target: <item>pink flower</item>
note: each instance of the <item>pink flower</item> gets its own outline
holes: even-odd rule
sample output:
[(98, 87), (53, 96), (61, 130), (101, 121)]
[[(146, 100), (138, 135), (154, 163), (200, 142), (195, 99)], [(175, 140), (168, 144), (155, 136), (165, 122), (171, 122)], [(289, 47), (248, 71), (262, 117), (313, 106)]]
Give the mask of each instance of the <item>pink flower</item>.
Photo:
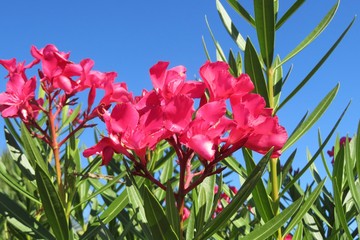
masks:
[(78, 87), (78, 83), (71, 78), (75, 76), (80, 76), (82, 71), (82, 67), (78, 64), (74, 64), (68, 60), (70, 54), (61, 52), (54, 45), (50, 44), (39, 50), (34, 45), (31, 49), (31, 54), (39, 61), (41, 61), (42, 67), (42, 73), (45, 77), (41, 80), (47, 82), (47, 90), (50, 92), (54, 91), (55, 88), (59, 88), (63, 90), (68, 94), (74, 93)]
[(3, 117), (16, 117), (20, 116), (24, 119), (28, 119), (28, 115), (32, 116), (33, 112), (33, 107), (30, 100), (34, 100), (36, 84), (36, 79), (34, 78), (27, 80), (23, 78), (22, 74), (18, 73), (12, 73), (8, 82), (6, 86), (6, 92), (0, 93), (0, 110)]
[(232, 105), (234, 119), (237, 125), (231, 132), (227, 144), (233, 145), (240, 142), (246, 147), (257, 152), (264, 154), (272, 147), (274, 147), (272, 157), (277, 157), (281, 155), (281, 150), (287, 139), (287, 134), (285, 128), (279, 125), (277, 116), (272, 116), (272, 110), (268, 108), (265, 108), (265, 100), (259, 95), (250, 93), (248, 94), (238, 94), (230, 96), (231, 107)]
[(170, 99), (174, 96), (179, 94), (183, 94), (188, 96), (191, 98), (199, 98), (203, 96), (205, 88), (204, 82), (194, 81), (189, 81), (185, 82), (186, 78), (186, 68), (182, 66), (178, 66), (168, 70), (167, 69), (169, 62), (161, 62), (161, 61), (156, 64), (150, 69), (150, 77), (154, 87), (155, 91), (159, 92), (166, 100)]
[(234, 122), (226, 117), (225, 118), (226, 109), (226, 105), (224, 101), (214, 101), (206, 104), (200, 107), (196, 114), (195, 119), (191, 123), (188, 130), (181, 136), (181, 141), (186, 145), (192, 149), (197, 153), (203, 158), (208, 161), (212, 161), (219, 146), (222, 141), (221, 137), (223, 136), (225, 132), (231, 128)]
[(243, 94), (251, 92), (255, 88), (249, 76), (245, 74), (243, 74), (236, 78), (230, 74), (229, 69), (229, 65), (224, 62), (218, 62), (212, 63), (208, 61), (200, 68), (200, 74), (208, 89), (210, 94), (210, 101), (230, 98), (229, 97), (234, 94)]

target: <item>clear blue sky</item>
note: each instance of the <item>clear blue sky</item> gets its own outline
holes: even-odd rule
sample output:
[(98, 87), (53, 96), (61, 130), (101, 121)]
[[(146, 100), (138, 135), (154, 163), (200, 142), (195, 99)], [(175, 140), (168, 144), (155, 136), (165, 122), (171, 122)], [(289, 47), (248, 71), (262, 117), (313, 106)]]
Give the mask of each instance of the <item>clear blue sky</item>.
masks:
[[(214, 0), (208, 1), (185, 0), (181, 1), (120, 1), (116, 0), (100, 1), (69, 0), (61, 1), (15, 1), (3, 1), (0, 8), (0, 26), (1, 32), (0, 59), (14, 58), (30, 61), (30, 46), (34, 45), (40, 48), (49, 43), (56, 44), (61, 51), (70, 51), (72, 60), (76, 62), (84, 58), (92, 58), (96, 63), (94, 69), (102, 71), (115, 71), (119, 74), (117, 81), (126, 81), (131, 91), (138, 95), (142, 88), (152, 88), (147, 70), (159, 60), (169, 60), (172, 66), (182, 64), (188, 68), (188, 78), (199, 77), (198, 70), (206, 59), (200, 38), (204, 36), (213, 60), (215, 59), (214, 48), (204, 20), (206, 14), (216, 37), (227, 54), (229, 47), (236, 51), (236, 47), (225, 31), (218, 16)], [(299, 149), (295, 165), (300, 167), (306, 164), (305, 151), (307, 145), (314, 154), (317, 135), (317, 128), (321, 128), (324, 138), (350, 99), (352, 99), (352, 104), (337, 132), (341, 135), (354, 134), (360, 117), (360, 79), (359, 75), (360, 61), (360, 23), (358, 19), (347, 36), (325, 65), (314, 77), (309, 85), (279, 113), (281, 123), (291, 132), (307, 110), (311, 111), (325, 94), (340, 81), (341, 87), (338, 95), (330, 109), (309, 133), (296, 145)], [(360, 4), (358, 0), (343, 0), (337, 14), (327, 30), (308, 48), (287, 64), (285, 69), (294, 63), (294, 70), (284, 89), (283, 97), (287, 95), (306, 75), (343, 31), (355, 14), (360, 14)], [(283, 57), (311, 31), (336, 1), (313, 0), (305, 2), (300, 11), (278, 32), (276, 51)], [(255, 31), (229, 8), (225, 0), (221, 1), (231, 15), (243, 36), (249, 36), (255, 42)], [(281, 13), (294, 1), (280, 1)], [(2, 130), (1, 130), (0, 147), (4, 148), (5, 144)], [(6, 80), (1, 80), (0, 90), (4, 92)], [(243, 1), (251, 13), (251, 1)], [(0, 76), (5, 76), (6, 72), (0, 68)], [(0, 120), (2, 126), (4, 120)]]

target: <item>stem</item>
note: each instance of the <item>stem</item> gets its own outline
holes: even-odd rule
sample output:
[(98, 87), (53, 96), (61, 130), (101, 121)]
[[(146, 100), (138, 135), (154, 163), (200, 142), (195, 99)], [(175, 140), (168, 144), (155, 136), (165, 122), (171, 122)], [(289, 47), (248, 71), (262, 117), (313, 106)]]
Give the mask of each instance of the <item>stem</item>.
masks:
[(55, 116), (50, 109), (48, 113), (49, 125), (51, 136), (51, 147), (53, 151), (54, 155), (56, 171), (59, 194), (63, 201), (65, 200), (64, 187), (63, 188), (62, 177), (61, 167), (60, 158), (60, 151), (59, 146), (57, 140), (57, 136), (55, 124)]
[[(272, 196), (274, 211), (275, 216), (276, 216), (280, 213), (279, 208), (279, 188), (278, 181), (277, 168), (278, 158), (272, 158), (270, 161), (270, 165), (271, 177), (270, 175), (272, 186)], [(281, 240), (282, 238), (281, 228), (279, 228), (278, 231), (278, 240)]]
[[(271, 176), (272, 192), (272, 196), (274, 211), (275, 216), (276, 216), (280, 213), (279, 204), (279, 184), (277, 170), (278, 158), (271, 158), (270, 163)], [(273, 109), (273, 114), (275, 113), (274, 108), (274, 72), (272, 68), (271, 67), (267, 69), (268, 83), (268, 91), (269, 107)], [(282, 240), (282, 235), (281, 228), (279, 228), (277, 232), (277, 238), (278, 240)]]

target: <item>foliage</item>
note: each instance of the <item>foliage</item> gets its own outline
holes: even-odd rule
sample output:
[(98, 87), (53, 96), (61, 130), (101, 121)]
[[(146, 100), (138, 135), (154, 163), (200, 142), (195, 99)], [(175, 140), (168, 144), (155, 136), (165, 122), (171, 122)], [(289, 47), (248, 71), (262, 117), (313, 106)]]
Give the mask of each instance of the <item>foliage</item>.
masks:
[[(15, 59), (0, 61), (9, 72), (9, 81), (6, 91), (0, 95), (1, 100), (0, 109), (7, 124), (4, 128), (8, 149), (1, 157), (0, 166), (1, 189), (0, 194), (0, 232), (3, 239), (285, 239), (346, 239), (359, 238), (360, 204), (359, 186), (360, 158), (359, 123), (358, 132), (350, 138), (337, 139), (331, 154), (334, 158), (331, 172), (324, 150), (346, 111), (347, 106), (323, 141), (319, 131), (319, 148), (313, 155), (308, 151), (306, 167), (298, 171), (292, 170), (292, 162), (300, 158), (295, 151), (286, 153), (317, 121), (328, 108), (338, 92), (339, 84), (326, 94), (311, 113), (305, 115), (289, 136), (279, 124), (276, 114), (297, 95), (336, 48), (353, 24), (354, 19), (326, 53), (299, 84), (282, 100), (281, 93), (290, 76), (291, 67), (284, 76), (285, 64), (318, 37), (331, 21), (339, 5), (339, 0), (309, 35), (282, 59), (275, 52), (277, 32), (300, 7), (304, 1), (296, 1), (283, 15), (279, 16), (280, 1), (268, 1), (254, 0), (254, 17), (237, 0), (228, 0), (228, 7), (255, 28), (259, 50), (249, 38), (244, 40), (221, 1), (215, 0), (221, 21), (238, 48), (238, 52), (230, 51), (227, 57), (208, 25), (215, 47), (218, 62), (207, 62), (199, 69), (203, 81), (185, 81), (184, 67), (180, 66), (167, 70), (168, 63), (159, 62), (149, 70), (154, 89), (134, 98), (124, 83), (114, 83), (115, 73), (104, 73), (93, 70), (93, 62), (89, 58), (75, 64), (69, 60), (69, 54), (61, 52), (51, 44), (42, 49), (32, 48), (33, 61), (29, 64), (17, 63)], [(82, 131), (92, 127), (97, 144), (87, 149), (81, 146)], [(35, 66), (41, 61), (39, 94), (35, 97), (36, 77), (27, 78), (25, 70)], [(105, 123), (108, 135), (99, 134), (90, 120), (98, 119)], [(320, 157), (328, 174), (325, 179), (320, 176), (314, 163)], [(82, 110), (77, 95), (87, 90), (87, 106)], [(235, 174), (240, 178), (241, 186), (238, 190), (230, 185), (229, 178)], [(299, 181), (307, 170), (314, 178), (304, 187)], [(241, 148), (244, 161), (235, 158), (233, 154)], [(98, 89), (104, 90), (104, 96), (95, 104)], [(259, 161), (253, 151), (264, 155)], [(207, 46), (204, 41), (205, 54), (210, 58)]]

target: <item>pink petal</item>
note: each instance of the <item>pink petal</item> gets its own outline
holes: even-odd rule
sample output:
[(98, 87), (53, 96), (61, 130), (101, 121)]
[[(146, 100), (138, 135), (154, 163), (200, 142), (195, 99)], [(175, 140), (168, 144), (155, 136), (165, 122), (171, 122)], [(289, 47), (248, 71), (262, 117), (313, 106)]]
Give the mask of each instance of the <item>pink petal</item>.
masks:
[(192, 98), (200, 98), (204, 95), (205, 91), (205, 86), (204, 82), (196, 81), (188, 81), (183, 84), (180, 92), (178, 93), (186, 95)]
[(214, 159), (215, 151), (215, 147), (213, 142), (205, 135), (197, 134), (199, 135), (192, 136), (187, 144), (187, 145), (197, 153), (203, 158), (208, 161), (212, 161)]
[(121, 133), (125, 132), (128, 129), (135, 129), (138, 123), (139, 119), (139, 115), (133, 104), (129, 103), (120, 103), (122, 104), (117, 104), (112, 111), (111, 116), (111, 127), (114, 132)]
[(162, 89), (164, 85), (166, 73), (166, 70), (169, 64), (169, 62), (164, 62), (160, 61), (152, 67), (150, 69), (150, 77), (152, 82), (155, 89)]
[(217, 122), (226, 112), (226, 106), (225, 101), (215, 101), (207, 103), (201, 107), (200, 108), (196, 114), (196, 118), (201, 118), (210, 124), (213, 124)]
[(191, 121), (193, 112), (194, 112), (193, 105), (194, 101), (190, 98), (184, 95), (176, 95), (171, 101), (167, 103), (164, 110), (165, 126), (168, 130), (173, 132), (178, 133), (182, 131), (188, 126)]

